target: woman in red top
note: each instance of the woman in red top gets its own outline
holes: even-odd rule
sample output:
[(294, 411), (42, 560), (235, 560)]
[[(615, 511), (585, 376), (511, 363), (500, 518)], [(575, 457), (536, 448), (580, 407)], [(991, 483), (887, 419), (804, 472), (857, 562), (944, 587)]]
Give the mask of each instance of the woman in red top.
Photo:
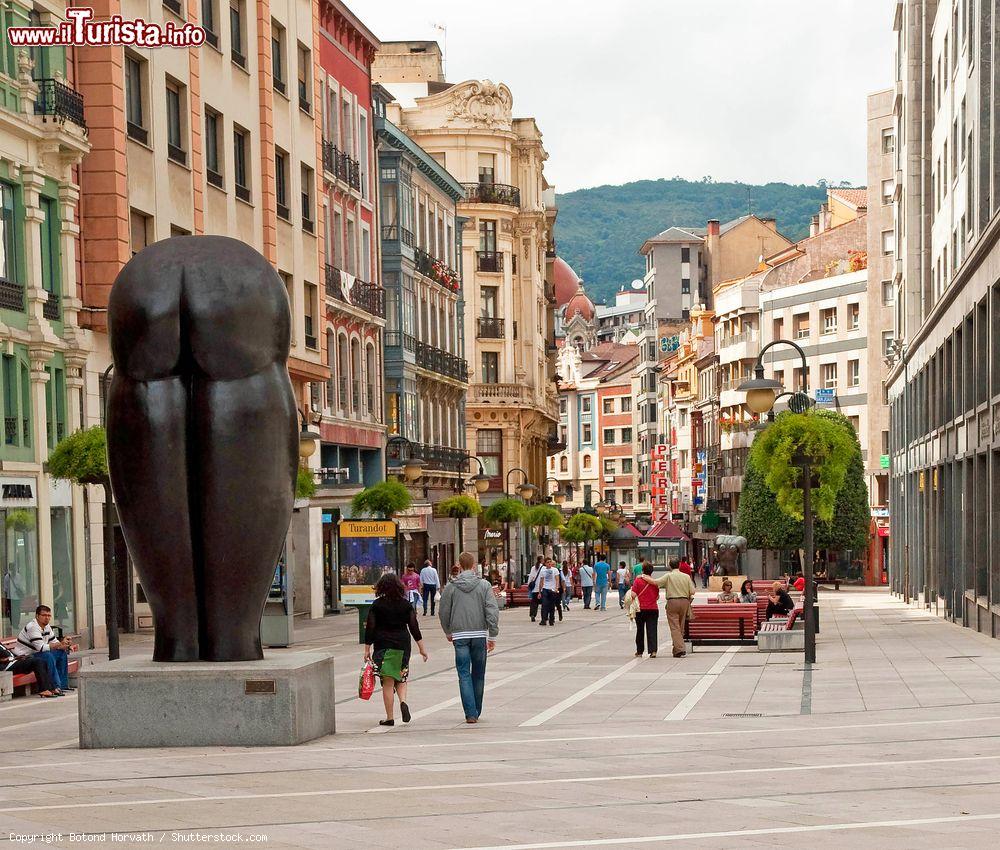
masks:
[(639, 610), (635, 616), (636, 632), (636, 650), (635, 657), (642, 657), (648, 644), (649, 658), (656, 658), (658, 646), (657, 639), (659, 587), (651, 581), (646, 581), (644, 577), (652, 574), (654, 565), (644, 562), (641, 574), (634, 579), (630, 592), (639, 600)]

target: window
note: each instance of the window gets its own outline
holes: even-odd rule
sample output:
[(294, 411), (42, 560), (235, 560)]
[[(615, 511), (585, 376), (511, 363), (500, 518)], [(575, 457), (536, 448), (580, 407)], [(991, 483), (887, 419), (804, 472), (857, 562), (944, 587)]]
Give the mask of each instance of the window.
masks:
[(836, 333), (837, 329), (837, 312), (835, 307), (833, 308), (825, 308), (820, 311), (822, 334), (826, 335)]
[(298, 55), (298, 88), (299, 108), (306, 113), (311, 113), (311, 72), (312, 68), (311, 51), (299, 43), (297, 51)]
[(592, 427), (590, 423), (583, 423), (581, 430), (581, 442), (585, 444), (592, 444), (593, 440), (592, 431)]
[(218, 40), (216, 0), (201, 0), (201, 25), (206, 33), (206, 41), (213, 47), (218, 48)]
[(219, 154), (219, 137), (222, 123), (220, 115), (210, 108), (206, 106), (205, 115), (205, 158), (207, 179), (210, 184), (220, 188), (224, 185), (221, 169), (221, 162)]
[(279, 217), (287, 221), (290, 217), (290, 211), (288, 207), (288, 155), (276, 147), (274, 156), (275, 168), (275, 181), (277, 212)]
[[(18, 256), (14, 209), (14, 188), (8, 184), (0, 182), (0, 279), (11, 282), (18, 282), (17, 260)], [(22, 298), (21, 306), (17, 309), (24, 310)]]
[(245, 25), (244, 0), (230, 0), (231, 57), (233, 62), (242, 68), (246, 69), (246, 57), (245, 44), (246, 40), (244, 27)]
[(860, 430), (860, 417), (856, 415), (854, 416), (849, 416), (848, 419), (851, 426), (853, 430), (858, 434)]
[(251, 196), (248, 178), (248, 171), (247, 167), (248, 157), (249, 137), (247, 131), (234, 126), (234, 153), (233, 168), (236, 191), (236, 198), (250, 203)]
[(895, 184), (893, 179), (887, 179), (882, 181), (881, 186), (882, 202), (883, 206), (892, 203), (895, 190)]
[(130, 211), (130, 228), (131, 248), (133, 256), (149, 244), (152, 240), (152, 218), (134, 209)]
[(567, 404), (568, 406), (567, 398), (564, 396), (559, 398), (559, 413), (565, 415), (567, 412)]
[(606, 398), (602, 400), (602, 412), (605, 414), (614, 414), (614, 398)]
[(793, 316), (793, 334), (796, 339), (808, 338), (810, 331), (810, 320), (808, 312)]
[(893, 254), (895, 250), (895, 238), (894, 231), (891, 230), (887, 231), (883, 231), (881, 235), (881, 243), (883, 255), (888, 256)]
[(682, 246), (681, 251), (681, 263), (690, 263), (690, 246)]
[(491, 220), (481, 219), (479, 233), (479, 250), (482, 252), (496, 252), (496, 220)]
[(883, 280), (881, 284), (882, 290), (882, 305), (887, 306), (894, 304), (895, 299), (894, 296), (894, 288), (892, 280)]
[(856, 387), (860, 385), (860, 362), (857, 358), (852, 360), (848, 361), (848, 384), (852, 387)]
[(633, 458), (621, 458), (621, 474), (632, 474), (633, 468)]
[(286, 94), (285, 57), (285, 42), (286, 36), (284, 28), (272, 19), (271, 49), (273, 88), (282, 95)]
[(890, 154), (895, 152), (895, 134), (893, 129), (883, 129), (882, 134), (882, 154)]
[(588, 395), (581, 397), (581, 412), (587, 414), (591, 413), (592, 407), (592, 397)]
[(833, 364), (822, 364), (820, 370), (820, 377), (821, 385), (825, 388), (831, 388), (835, 389), (837, 385), (837, 367), (835, 363)]
[(631, 397), (622, 397), (620, 400), (620, 409), (622, 413), (632, 412), (632, 401)]
[(621, 428), (621, 444), (630, 444), (632, 441), (632, 427)]
[(612, 476), (616, 473), (615, 463), (615, 459), (605, 459), (603, 465), (604, 475), (608, 476)]
[(782, 339), (784, 332), (784, 319), (780, 317), (774, 319), (772, 323), (772, 329), (773, 339)]
[(496, 158), (495, 154), (483, 153), (478, 153), (478, 182), (483, 185), (492, 185), (495, 181), (495, 172)]
[(54, 199), (42, 196), (39, 201), (44, 217), (40, 230), (41, 246), (41, 268), (43, 289), (51, 295), (45, 306), (56, 311), (49, 318), (58, 318), (58, 297), (60, 293), (59, 276), (59, 262), (60, 252), (59, 248), (60, 224), (57, 203)]
[(634, 501), (634, 492), (632, 488), (626, 488), (622, 490), (621, 503), (624, 504), (632, 504)]
[(681, 294), (690, 294), (691, 289), (690, 284), (690, 278), (682, 278), (681, 283)]
[(499, 356), (498, 352), (482, 352), (481, 367), (482, 374), (481, 377), (483, 383), (491, 384), (495, 384), (499, 382)]
[(476, 454), (483, 464), (484, 473), (492, 478), (500, 478), (502, 466), (502, 430), (481, 429), (476, 431)]
[(858, 330), (860, 326), (860, 303), (850, 303), (848, 306), (848, 330)]
[(145, 69), (145, 61), (126, 53), (125, 58), (125, 88), (127, 131), (129, 137), (144, 144), (148, 143), (148, 133), (145, 123), (143, 100)]
[[(588, 454), (584, 454), (582, 460), (582, 466), (584, 470), (590, 470), (592, 467), (592, 457)], [(589, 491), (590, 489), (589, 484), (584, 488)]]
[[(314, 231), (313, 201), (314, 181), (314, 171), (308, 166), (303, 163), (300, 167), (300, 195), (302, 224), (303, 230), (310, 233)], [(367, 273), (364, 280), (369, 280)]]
[(612, 445), (615, 443), (614, 434), (614, 428), (605, 428), (603, 431), (603, 443), (606, 445)]
[(318, 342), (316, 334), (315, 317), (318, 311), (317, 304), (318, 291), (315, 284), (304, 283), (304, 325), (305, 343), (308, 348), (314, 349), (318, 349)]
[(892, 355), (894, 339), (892, 331), (882, 331), (882, 355), (887, 357)]
[(166, 85), (167, 145), (168, 158), (182, 165), (186, 164), (186, 154), (183, 143), (185, 107), (184, 87), (175, 82), (168, 80)]

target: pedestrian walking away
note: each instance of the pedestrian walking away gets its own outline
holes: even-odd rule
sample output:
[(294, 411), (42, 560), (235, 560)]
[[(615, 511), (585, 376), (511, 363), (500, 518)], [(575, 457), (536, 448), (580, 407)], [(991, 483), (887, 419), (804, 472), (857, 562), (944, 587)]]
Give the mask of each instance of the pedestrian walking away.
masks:
[(654, 567), (650, 564), (644, 563), (642, 573), (633, 580), (631, 587), (626, 596), (625, 604), (630, 607), (635, 604), (639, 605), (634, 618), (636, 629), (636, 657), (642, 657), (648, 647), (650, 658), (655, 658), (658, 650), (658, 638), (657, 634), (659, 586), (650, 578)]
[(687, 654), (684, 637), (687, 619), (693, 616), (691, 606), (695, 593), (695, 586), (690, 576), (680, 571), (678, 558), (673, 558), (669, 561), (667, 574), (656, 579), (646, 579), (653, 581), (657, 586), (665, 589), (667, 599), (666, 606), (666, 613), (672, 641), (672, 649), (674, 657), (683, 657)]
[(380, 577), (374, 588), (375, 600), (369, 611), (365, 625), (365, 660), (372, 663), (376, 677), (380, 679), (386, 718), (378, 723), (383, 726), (394, 726), (394, 698), (398, 695), (403, 723), (409, 723), (411, 716), (406, 699), (412, 636), (425, 663), (428, 659), (418, 622), (416, 611), (407, 600), (403, 583), (393, 572)]
[(573, 595), (573, 574), (569, 567), (568, 562), (564, 560), (562, 563), (561, 572), (563, 587), (563, 593), (562, 606), (567, 612), (569, 609), (569, 605)]
[(579, 578), (583, 594), (584, 608), (589, 609), (594, 590), (595, 578), (595, 572), (594, 567), (589, 564), (584, 563), (579, 570)]
[(420, 581), (422, 587), (423, 607), (423, 615), (427, 616), (429, 602), (431, 616), (435, 615), (435, 601), (437, 592), (440, 585), (440, 578), (437, 569), (429, 559), (426, 559), (419, 575)]
[(605, 611), (611, 571), (611, 565), (602, 557), (594, 564), (595, 578), (595, 610)]
[(537, 584), (538, 574), (544, 565), (542, 559), (539, 555), (529, 574), (527, 582), (527, 587), (529, 598), (529, 614), (531, 622), (535, 622), (536, 620), (541, 597), (538, 591)]
[(555, 626), (555, 611), (560, 597), (561, 583), (561, 573), (555, 566), (554, 560), (548, 559), (538, 573), (535, 589), (541, 603), (541, 625)]
[(617, 589), (618, 591), (620, 608), (624, 609), (625, 605), (624, 602), (626, 594), (630, 586), (631, 572), (627, 567), (625, 561), (620, 561), (616, 574)]
[(455, 662), (463, 711), (468, 725), (477, 723), (482, 713), (487, 655), (493, 651), (499, 631), (499, 609), (490, 583), (477, 577), (474, 572), (475, 559), (471, 553), (462, 552), (459, 559), (461, 570), (459, 577), (448, 584), (442, 592), (439, 615), (442, 628), (455, 649)]

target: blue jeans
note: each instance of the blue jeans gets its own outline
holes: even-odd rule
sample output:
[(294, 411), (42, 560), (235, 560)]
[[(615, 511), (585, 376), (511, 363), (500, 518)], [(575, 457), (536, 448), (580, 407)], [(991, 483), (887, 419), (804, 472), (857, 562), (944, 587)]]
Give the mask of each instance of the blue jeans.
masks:
[(619, 597), (620, 607), (624, 608), (624, 599), (628, 591), (628, 587), (623, 583), (619, 583), (618, 588), (618, 593)]
[(63, 689), (68, 686), (68, 651), (61, 649), (59, 650), (52, 650), (36, 653), (36, 655), (41, 661), (47, 665), (50, 678), (54, 681), (56, 687)]
[(609, 584), (598, 584), (596, 587), (596, 596), (594, 605), (595, 609), (606, 610), (607, 597)]
[(459, 680), (459, 689), (465, 717), (478, 719), (482, 711), (487, 655), (486, 638), (464, 638), (454, 640), (455, 662)]
[(585, 608), (589, 609), (594, 587), (591, 585), (585, 585), (582, 587), (584, 607)]

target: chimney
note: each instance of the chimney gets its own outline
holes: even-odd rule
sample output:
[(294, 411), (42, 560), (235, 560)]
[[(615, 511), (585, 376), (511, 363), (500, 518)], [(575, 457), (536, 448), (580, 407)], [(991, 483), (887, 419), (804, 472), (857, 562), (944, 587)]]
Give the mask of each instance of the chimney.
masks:
[(819, 233), (819, 214), (812, 216), (810, 227), (810, 237), (816, 237)]
[(772, 217), (768, 217), (760, 219), (767, 227), (773, 231), (777, 232), (776, 225), (776, 219)]
[(719, 236), (720, 232), (720, 221), (716, 219), (707, 220), (707, 236), (711, 237), (714, 236)]

